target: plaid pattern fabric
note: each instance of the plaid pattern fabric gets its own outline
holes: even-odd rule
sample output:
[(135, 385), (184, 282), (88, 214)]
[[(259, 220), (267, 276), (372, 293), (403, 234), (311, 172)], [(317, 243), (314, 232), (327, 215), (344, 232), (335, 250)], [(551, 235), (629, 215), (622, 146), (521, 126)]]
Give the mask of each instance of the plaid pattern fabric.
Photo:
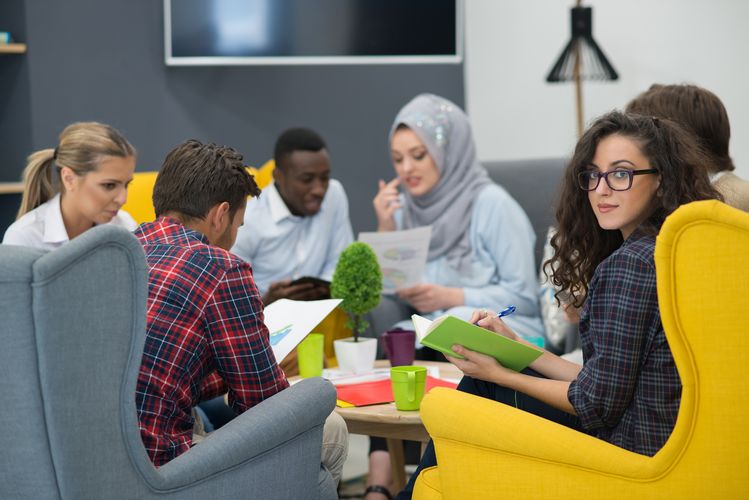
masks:
[(187, 229), (175, 219), (160, 218), (151, 223), (142, 224), (135, 232), (145, 251), (149, 274), (149, 293), (147, 309), (147, 334), (137, 387), (136, 400), (142, 438), (147, 452), (156, 466), (163, 465), (189, 449), (192, 442), (193, 419), (192, 408), (199, 402), (228, 391), (230, 405), (239, 414), (288, 386), (284, 374), (278, 367), (269, 343), (269, 334), (263, 322), (262, 303), (253, 280), (250, 265), (227, 251), (210, 245), (203, 234)]
[(599, 265), (590, 284), (588, 298), (581, 314), (580, 333), (584, 360), (584, 365), (577, 379), (570, 384), (568, 396), (580, 419), (583, 428), (592, 435), (634, 452), (652, 456), (663, 446), (670, 435), (676, 420), (680, 401), (681, 383), (661, 322), (657, 298), (654, 260), (655, 238), (635, 232), (610, 256)]

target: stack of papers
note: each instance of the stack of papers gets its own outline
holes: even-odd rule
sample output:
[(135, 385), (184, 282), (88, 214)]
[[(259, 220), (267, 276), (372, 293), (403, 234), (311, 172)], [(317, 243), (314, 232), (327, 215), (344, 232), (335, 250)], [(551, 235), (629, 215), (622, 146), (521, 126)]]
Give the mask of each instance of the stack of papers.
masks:
[[(356, 373), (341, 370), (337, 368), (325, 369), (323, 371), (322, 377), (328, 380), (335, 385), (344, 385), (381, 380), (386, 379), (390, 380), (390, 367), (384, 368), (376, 368), (368, 372), (360, 373)], [(427, 375), (436, 378), (440, 378), (439, 373), (439, 367), (435, 366), (427, 366)]]
[(341, 303), (342, 299), (331, 299), (311, 301), (298, 301), (286, 299), (280, 299), (264, 308), (264, 322), (270, 333), (270, 343), (276, 360), (280, 363), (305, 337)]
[(423, 273), (426, 265), (431, 234), (431, 225), (414, 229), (396, 231), (376, 232), (365, 232), (359, 233), (358, 240), (370, 245), (377, 257), (383, 276), (383, 293), (388, 294), (394, 293), (397, 289), (409, 287), (422, 282)]

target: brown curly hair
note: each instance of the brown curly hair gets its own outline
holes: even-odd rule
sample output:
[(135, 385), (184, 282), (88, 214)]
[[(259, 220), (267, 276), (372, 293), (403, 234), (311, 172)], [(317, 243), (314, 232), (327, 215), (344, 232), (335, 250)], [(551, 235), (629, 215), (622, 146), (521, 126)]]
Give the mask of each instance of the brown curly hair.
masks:
[(590, 168), (600, 140), (615, 134), (633, 139), (660, 177), (660, 185), (652, 203), (651, 212), (638, 229), (652, 235), (657, 234), (666, 217), (682, 204), (705, 199), (721, 199), (720, 195), (711, 185), (707, 172), (711, 170), (710, 157), (700, 147), (692, 135), (673, 121), (635, 114), (613, 111), (598, 118), (587, 130), (578, 142), (564, 174), (556, 211), (557, 231), (550, 241), (555, 252), (553, 257), (544, 263), (544, 268), (551, 277), (551, 281), (559, 290), (556, 294), (558, 303), (564, 302), (580, 307), (585, 299), (588, 286), (598, 265), (623, 243), (623, 238), (620, 230), (606, 230), (600, 227), (590, 204), (587, 192), (578, 187), (578, 173)]

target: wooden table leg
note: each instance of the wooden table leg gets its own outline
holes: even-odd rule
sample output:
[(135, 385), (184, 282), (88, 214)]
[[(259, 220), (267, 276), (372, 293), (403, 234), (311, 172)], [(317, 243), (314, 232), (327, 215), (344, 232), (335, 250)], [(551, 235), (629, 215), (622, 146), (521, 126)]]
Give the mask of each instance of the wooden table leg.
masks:
[(397, 493), (403, 490), (406, 484), (405, 464), (403, 444), (403, 440), (387, 438), (386, 440), (390, 456), (393, 481), (393, 485)]

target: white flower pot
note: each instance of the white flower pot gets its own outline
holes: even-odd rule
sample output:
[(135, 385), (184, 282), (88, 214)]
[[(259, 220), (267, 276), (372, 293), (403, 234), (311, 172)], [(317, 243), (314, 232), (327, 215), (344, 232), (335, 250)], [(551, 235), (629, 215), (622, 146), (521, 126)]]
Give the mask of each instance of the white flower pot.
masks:
[(356, 343), (352, 337), (334, 341), (334, 348), (340, 370), (356, 373), (363, 373), (373, 370), (377, 351), (377, 339), (369, 338), (361, 338)]

